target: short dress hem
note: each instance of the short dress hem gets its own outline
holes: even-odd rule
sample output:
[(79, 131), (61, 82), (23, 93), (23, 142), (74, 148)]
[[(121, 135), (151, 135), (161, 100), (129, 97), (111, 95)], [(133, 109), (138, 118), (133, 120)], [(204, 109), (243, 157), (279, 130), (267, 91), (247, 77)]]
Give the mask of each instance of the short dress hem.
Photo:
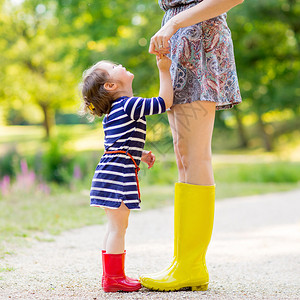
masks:
[[(109, 209), (113, 209), (115, 210), (120, 208), (121, 204), (117, 207), (115, 207), (104, 205), (94, 204), (90, 204), (91, 207), (99, 207), (103, 209), (107, 208)], [(124, 203), (128, 209), (133, 210), (141, 210), (141, 207), (130, 208)]]
[(240, 101), (231, 103), (227, 103), (220, 105), (217, 104), (219, 103), (214, 100), (210, 99), (198, 99), (200, 100), (195, 100), (190, 102), (180, 103), (173, 103), (173, 105), (165, 111), (171, 111), (171, 107), (172, 108), (176, 105), (184, 104), (189, 103), (195, 102), (198, 101), (206, 101), (216, 103), (216, 110), (224, 110), (233, 108), (234, 106), (239, 104), (243, 102)]

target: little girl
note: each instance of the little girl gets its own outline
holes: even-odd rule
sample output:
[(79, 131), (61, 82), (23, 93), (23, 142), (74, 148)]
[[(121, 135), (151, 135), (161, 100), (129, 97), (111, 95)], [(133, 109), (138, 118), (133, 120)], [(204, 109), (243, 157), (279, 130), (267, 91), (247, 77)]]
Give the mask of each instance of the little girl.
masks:
[(103, 272), (102, 281), (102, 287), (105, 292), (127, 291), (137, 291), (142, 287), (138, 280), (127, 277), (124, 272), (125, 246), (125, 236), (130, 210), (140, 210), (140, 195), (138, 179), (138, 174), (140, 161), (147, 163), (149, 169), (154, 165), (155, 157), (150, 151), (143, 151), (146, 135), (146, 120), (145, 115), (150, 115), (164, 113), (173, 103), (173, 89), (169, 69), (172, 62), (165, 56), (158, 57), (157, 62), (160, 78), (160, 86), (159, 97), (149, 98), (133, 97), (132, 84), (134, 75), (121, 66), (108, 61), (100, 61), (84, 72), (82, 83), (83, 109), (85, 113), (90, 113), (92, 117), (106, 115), (102, 121), (105, 137), (104, 142), (105, 152), (96, 168), (90, 192), (91, 206), (103, 207), (108, 218), (108, 228), (104, 240), (102, 255)]

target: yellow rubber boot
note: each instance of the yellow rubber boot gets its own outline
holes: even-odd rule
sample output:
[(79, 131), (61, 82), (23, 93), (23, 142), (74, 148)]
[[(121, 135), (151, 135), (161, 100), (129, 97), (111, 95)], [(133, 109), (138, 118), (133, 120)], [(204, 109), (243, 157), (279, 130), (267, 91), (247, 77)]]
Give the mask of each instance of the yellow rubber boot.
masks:
[(194, 185), (183, 183), (175, 183), (175, 190), (174, 215), (174, 260), (170, 267), (160, 272), (154, 274), (144, 275), (139, 278), (142, 285), (150, 289), (164, 291), (171, 291), (189, 287), (193, 290), (207, 290), (209, 278), (205, 260), (206, 251), (210, 241), (213, 227), (215, 192), (215, 186), (208, 186)]

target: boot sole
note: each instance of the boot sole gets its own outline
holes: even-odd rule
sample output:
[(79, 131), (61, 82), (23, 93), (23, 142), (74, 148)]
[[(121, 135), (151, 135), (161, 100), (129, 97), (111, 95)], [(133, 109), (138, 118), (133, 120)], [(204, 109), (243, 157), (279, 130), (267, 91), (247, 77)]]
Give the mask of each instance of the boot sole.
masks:
[(197, 285), (189, 285), (173, 287), (167, 288), (169, 287), (163, 288), (161, 288), (153, 287), (142, 284), (145, 287), (151, 290), (158, 291), (166, 292), (171, 291), (178, 291), (184, 289), (189, 289), (193, 291), (207, 291), (208, 289), (208, 282), (207, 284)]
[(103, 288), (103, 291), (106, 292), (134, 292), (139, 290), (140, 288), (141, 290), (141, 287), (133, 289), (129, 289), (123, 288), (114, 287), (112, 288)]

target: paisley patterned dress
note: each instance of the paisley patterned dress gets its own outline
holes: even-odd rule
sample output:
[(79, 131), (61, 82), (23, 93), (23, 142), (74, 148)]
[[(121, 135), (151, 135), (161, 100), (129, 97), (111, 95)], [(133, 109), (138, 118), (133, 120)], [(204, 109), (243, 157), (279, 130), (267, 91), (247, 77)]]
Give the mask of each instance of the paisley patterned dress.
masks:
[[(195, 101), (209, 101), (216, 102), (216, 110), (231, 108), (242, 101), (239, 88), (234, 56), (233, 46), (230, 29), (228, 27), (226, 20), (227, 15), (223, 14), (214, 18), (184, 28), (180, 28), (172, 37), (170, 41), (170, 57), (172, 60), (171, 73), (174, 90), (174, 105), (177, 104), (189, 103)], [(175, 15), (205, 0), (159, 0), (160, 7), (165, 11), (162, 26)]]

